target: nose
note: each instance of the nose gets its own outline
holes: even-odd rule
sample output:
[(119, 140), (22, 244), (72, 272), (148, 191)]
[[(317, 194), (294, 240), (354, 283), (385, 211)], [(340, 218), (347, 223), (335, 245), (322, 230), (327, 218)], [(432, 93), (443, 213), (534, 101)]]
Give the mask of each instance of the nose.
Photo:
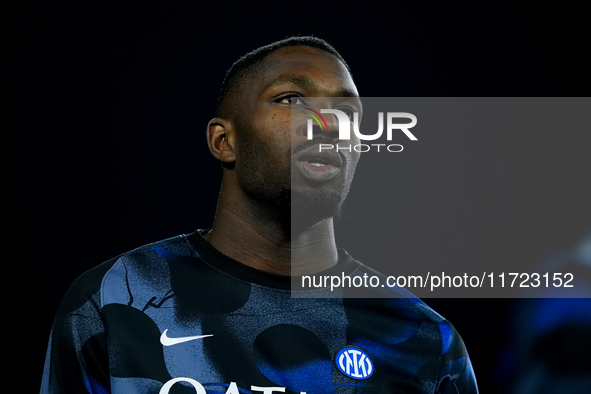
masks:
[(326, 113), (322, 115), (326, 122), (326, 129), (321, 131), (325, 132), (325, 134), (336, 142), (339, 140), (339, 119), (334, 114)]
[[(306, 130), (306, 134), (309, 140), (316, 136), (328, 137), (336, 142), (339, 140), (339, 122), (338, 118), (328, 113), (322, 114), (314, 109), (312, 113), (307, 113), (311, 118), (307, 119)], [(311, 132), (313, 136), (309, 136)]]

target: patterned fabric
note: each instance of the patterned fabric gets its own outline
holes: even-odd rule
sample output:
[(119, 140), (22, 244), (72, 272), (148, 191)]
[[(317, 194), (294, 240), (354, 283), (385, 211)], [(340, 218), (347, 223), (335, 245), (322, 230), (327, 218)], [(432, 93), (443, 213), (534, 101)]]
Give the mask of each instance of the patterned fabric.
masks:
[[(291, 278), (275, 275), (248, 267), (220, 253), (207, 242), (198, 231), (188, 236), (182, 235), (142, 247), (106, 262), (84, 274), (75, 281), (64, 298), (55, 320), (47, 353), (41, 393), (161, 393), (320, 393), (478, 393), (471, 364), (462, 341), (453, 326), (421, 301), (400, 289), (389, 298), (294, 298), (290, 292)], [(359, 275), (376, 273), (350, 257), (345, 251), (339, 249), (339, 264), (325, 272)]]

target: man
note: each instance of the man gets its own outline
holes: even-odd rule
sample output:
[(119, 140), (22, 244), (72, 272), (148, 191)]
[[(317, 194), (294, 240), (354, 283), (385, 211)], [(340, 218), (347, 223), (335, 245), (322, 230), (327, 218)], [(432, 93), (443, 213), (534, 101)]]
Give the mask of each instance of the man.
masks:
[[(309, 97), (338, 98), (353, 101), (359, 96), (346, 63), (338, 53), (324, 41), (310, 37), (294, 37), (258, 49), (238, 60), (227, 74), (219, 97), (218, 116), (208, 124), (207, 137), (211, 153), (223, 164), (223, 182), (213, 228), (147, 245), (111, 260), (84, 274), (70, 288), (56, 317), (48, 350), (41, 393), (270, 393), (392, 393), (477, 392), (472, 368), (461, 339), (451, 325), (419, 300), (398, 289), (388, 299), (306, 298), (291, 297), (291, 277), (316, 273), (361, 275), (372, 271), (336, 247), (332, 224), (348, 191), (359, 155), (342, 149), (338, 154), (318, 155), (317, 148), (322, 141), (340, 144), (333, 119), (309, 141), (299, 127), (291, 132), (291, 110)], [(292, 209), (298, 212), (292, 221)]]

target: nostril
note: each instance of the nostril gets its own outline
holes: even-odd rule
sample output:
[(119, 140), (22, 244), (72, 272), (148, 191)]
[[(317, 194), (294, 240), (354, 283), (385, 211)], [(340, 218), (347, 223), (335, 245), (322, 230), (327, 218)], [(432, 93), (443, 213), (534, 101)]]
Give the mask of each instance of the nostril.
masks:
[(337, 131), (330, 131), (328, 134), (329, 138), (333, 139), (337, 139), (339, 136), (339, 132)]

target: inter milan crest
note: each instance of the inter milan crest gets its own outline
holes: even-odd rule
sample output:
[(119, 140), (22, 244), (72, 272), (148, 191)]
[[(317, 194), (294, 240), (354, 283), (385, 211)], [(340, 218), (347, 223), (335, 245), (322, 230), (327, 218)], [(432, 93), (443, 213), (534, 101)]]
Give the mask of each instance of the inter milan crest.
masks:
[(346, 346), (337, 352), (335, 362), (339, 370), (345, 375), (353, 379), (362, 380), (367, 379), (372, 376), (374, 369), (374, 365), (368, 353), (359, 347), (351, 346)]

